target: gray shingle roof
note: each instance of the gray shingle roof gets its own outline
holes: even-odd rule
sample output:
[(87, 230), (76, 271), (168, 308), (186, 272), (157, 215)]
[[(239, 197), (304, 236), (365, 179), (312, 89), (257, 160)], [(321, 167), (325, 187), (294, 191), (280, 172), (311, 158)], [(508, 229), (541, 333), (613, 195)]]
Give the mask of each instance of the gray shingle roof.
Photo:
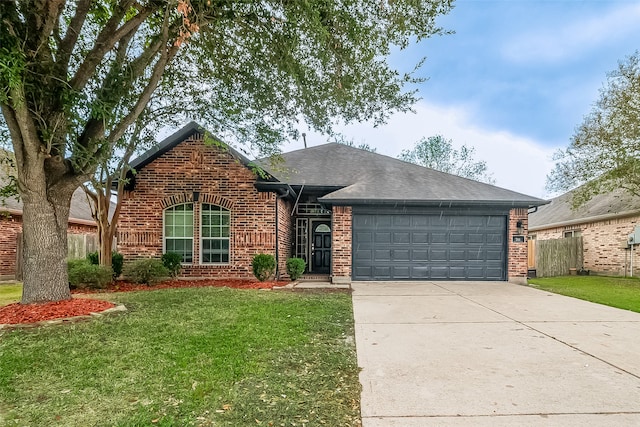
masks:
[(604, 219), (631, 215), (635, 213), (640, 213), (640, 198), (632, 195), (620, 189), (609, 193), (597, 195), (590, 200), (585, 204), (576, 210), (572, 209), (572, 202), (573, 192), (569, 192), (552, 199), (550, 203), (539, 207), (537, 211), (529, 215), (529, 230), (532, 231), (559, 226), (574, 225), (581, 223)]
[[(506, 205), (516, 207), (528, 207), (544, 204), (546, 201), (509, 190), (416, 165), (383, 155), (337, 143), (331, 143), (282, 154), (285, 164), (285, 170), (281, 171), (269, 170), (273, 175), (281, 181), (293, 186), (300, 185), (326, 187), (343, 187), (322, 197), (321, 201), (338, 204), (359, 203), (393, 203), (468, 204)], [(262, 159), (261, 164), (268, 170), (268, 164)]]

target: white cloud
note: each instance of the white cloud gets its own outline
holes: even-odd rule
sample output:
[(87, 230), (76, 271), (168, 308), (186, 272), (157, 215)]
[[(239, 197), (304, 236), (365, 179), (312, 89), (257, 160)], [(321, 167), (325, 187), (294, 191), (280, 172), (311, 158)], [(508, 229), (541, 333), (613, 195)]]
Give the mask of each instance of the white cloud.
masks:
[(520, 63), (554, 62), (581, 55), (588, 50), (605, 45), (610, 45), (623, 38), (627, 38), (633, 34), (639, 34), (640, 10), (640, 4), (631, 4), (625, 3), (620, 7), (613, 9), (608, 13), (592, 17), (589, 19), (570, 22), (565, 25), (553, 27), (541, 24), (535, 27), (534, 31), (515, 37), (508, 42), (503, 49), (503, 55), (509, 60)]
[[(405, 149), (410, 149), (421, 138), (440, 134), (449, 139), (458, 147), (464, 144), (476, 149), (476, 159), (486, 161), (489, 172), (493, 174), (498, 186), (533, 196), (542, 197), (546, 195), (544, 188), (546, 176), (554, 166), (551, 157), (554, 149), (546, 147), (536, 141), (504, 131), (495, 131), (484, 129), (472, 123), (470, 111), (463, 107), (443, 107), (430, 104), (423, 101), (415, 106), (416, 114), (395, 114), (386, 126), (376, 128), (366, 123), (347, 126), (341, 130), (345, 136), (357, 143), (365, 142), (376, 148), (378, 153), (396, 157)], [(309, 146), (319, 145), (326, 142), (325, 136), (307, 132), (307, 142)], [(285, 152), (303, 148), (302, 141), (298, 141), (283, 147)]]

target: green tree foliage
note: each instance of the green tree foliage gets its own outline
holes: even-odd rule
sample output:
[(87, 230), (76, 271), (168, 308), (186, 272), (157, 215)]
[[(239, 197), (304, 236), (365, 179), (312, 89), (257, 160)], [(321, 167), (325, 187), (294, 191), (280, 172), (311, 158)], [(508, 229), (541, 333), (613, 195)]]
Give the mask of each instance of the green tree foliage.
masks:
[(414, 148), (410, 150), (403, 150), (399, 157), (402, 160), (429, 168), (475, 180), (491, 184), (496, 183), (492, 176), (487, 171), (487, 166), (485, 161), (478, 161), (474, 160), (475, 149), (472, 147), (462, 146), (460, 150), (455, 150), (452, 145), (452, 141), (445, 139), (441, 134), (427, 138), (423, 138), (415, 144)]
[(392, 112), (409, 110), (416, 97), (406, 86), (415, 81), (413, 75), (401, 75), (385, 61), (391, 50), (443, 32), (436, 24), (436, 17), (451, 10), (452, 0), (400, 0), (391, 2), (329, 1), (318, 2), (266, 0), (258, 2), (174, 0), (94, 0), (0, 1), (0, 103), (4, 123), (10, 134), (16, 161), (16, 182), (23, 204), (24, 282), (23, 303), (69, 299), (66, 263), (66, 231), (71, 195), (76, 188), (93, 176), (100, 163), (118, 152), (114, 148), (127, 139), (130, 129), (149, 105), (181, 109), (224, 138), (230, 134), (234, 141), (250, 142), (254, 149), (266, 154), (276, 151), (278, 143), (297, 134), (296, 125), (302, 118), (313, 130), (330, 133), (336, 121), (385, 120)]
[(608, 74), (605, 85), (601, 88), (599, 97), (589, 114), (584, 117), (583, 121), (576, 129), (567, 149), (558, 151), (555, 156), (556, 164), (554, 169), (547, 178), (547, 188), (551, 191), (567, 191), (579, 186), (574, 193), (573, 203), (576, 207), (583, 204), (595, 195), (621, 188), (636, 196), (640, 196), (640, 53), (637, 51), (618, 63), (618, 68)]
[(371, 146), (367, 143), (363, 142), (357, 143), (352, 139), (347, 139), (344, 135), (340, 134), (335, 134), (330, 142), (342, 144), (351, 147), (357, 148), (374, 153), (376, 152), (376, 148)]

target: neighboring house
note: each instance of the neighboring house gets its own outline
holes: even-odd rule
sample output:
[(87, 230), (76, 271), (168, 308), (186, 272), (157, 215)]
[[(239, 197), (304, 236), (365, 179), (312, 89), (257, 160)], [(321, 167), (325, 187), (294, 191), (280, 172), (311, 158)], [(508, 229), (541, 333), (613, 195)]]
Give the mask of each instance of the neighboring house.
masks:
[[(10, 197), (0, 201), (0, 280), (8, 280), (15, 279), (19, 269), (18, 259), (20, 246), (19, 237), (22, 231), (22, 204), (16, 197)], [(72, 197), (68, 230), (68, 234), (80, 235), (84, 234), (95, 235), (97, 228), (96, 224), (91, 215), (91, 208), (83, 190), (78, 188)], [(6, 173), (0, 172), (0, 187), (6, 184)]]
[(327, 144), (283, 154), (284, 164), (272, 168), (267, 160), (257, 162), (269, 173), (256, 176), (253, 163), (233, 149), (203, 143), (203, 129), (191, 122), (131, 163), (137, 173), (131, 175), (123, 200), (118, 232), (118, 247), (128, 260), (137, 257), (158, 257), (166, 251), (181, 253), (183, 260), (182, 275), (188, 277), (252, 277), (251, 260), (256, 253), (270, 253), (276, 257), (280, 276), (285, 275), (285, 260), (293, 255), (305, 259), (308, 273), (330, 276), (334, 283), (368, 280), (503, 280), (525, 282), (527, 273), (527, 210), (546, 201), (511, 191), (407, 163), (396, 159), (340, 144)]
[[(630, 264), (630, 253), (627, 238), (640, 223), (640, 197), (633, 196), (620, 189), (606, 194), (596, 195), (584, 205), (576, 209), (572, 208), (573, 191), (552, 199), (549, 204), (542, 206), (529, 215), (529, 235), (531, 239), (543, 240), (577, 236), (583, 236), (583, 268), (596, 273), (616, 275), (628, 275)], [(640, 268), (634, 268), (634, 276), (640, 272)], [(634, 263), (640, 260), (639, 256)]]

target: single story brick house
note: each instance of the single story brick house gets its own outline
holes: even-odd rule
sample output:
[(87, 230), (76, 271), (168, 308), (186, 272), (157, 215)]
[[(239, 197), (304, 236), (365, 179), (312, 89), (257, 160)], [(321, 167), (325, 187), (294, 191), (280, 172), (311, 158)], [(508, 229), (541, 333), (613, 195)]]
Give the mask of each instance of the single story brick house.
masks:
[[(429, 169), (382, 155), (336, 143), (312, 147), (283, 154), (284, 163), (273, 166), (265, 159), (253, 162), (228, 146), (205, 143), (203, 128), (192, 122), (133, 161), (135, 172), (130, 177), (122, 204), (117, 245), (126, 258), (157, 257), (167, 251), (181, 253), (183, 260), (182, 275), (186, 277), (252, 277), (251, 260), (256, 253), (270, 253), (276, 257), (280, 276), (286, 275), (285, 262), (292, 255), (305, 259), (308, 273), (329, 276), (333, 283), (348, 283), (354, 280), (490, 280), (525, 282), (527, 273), (527, 210), (546, 201), (508, 190)], [(257, 164), (265, 173), (255, 174)]]
[[(597, 274), (620, 275), (628, 275), (630, 266), (630, 247), (627, 241), (629, 236), (640, 223), (640, 197), (631, 195), (620, 189), (606, 194), (597, 195), (576, 210), (572, 208), (573, 191), (566, 193), (552, 199), (549, 204), (540, 207), (529, 215), (529, 238), (533, 240), (544, 240), (578, 236), (583, 236), (583, 268)], [(640, 257), (636, 258), (637, 245), (634, 249), (634, 276), (640, 275)]]

